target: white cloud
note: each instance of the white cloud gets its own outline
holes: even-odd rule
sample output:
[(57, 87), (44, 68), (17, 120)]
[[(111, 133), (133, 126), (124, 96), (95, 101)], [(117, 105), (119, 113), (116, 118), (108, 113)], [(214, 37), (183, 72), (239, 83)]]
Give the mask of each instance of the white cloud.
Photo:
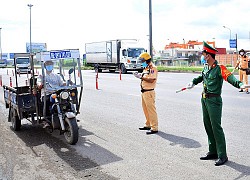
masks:
[[(128, 0), (124, 1), (120, 0), (93, 0), (89, 1), (77, 0), (65, 1), (67, 0), (45, 0), (41, 1), (33, 0), (0, 0), (0, 27), (2, 27), (2, 46), (3, 52), (24, 52), (26, 42), (29, 42), (29, 9), (26, 4), (33, 3), (32, 12), (32, 42), (36, 42), (47, 43), (49, 49), (55, 49), (78, 48), (83, 51), (85, 42), (89, 42), (120, 38), (138, 38), (147, 41), (149, 31), (148, 22), (148, 1), (142, 0)], [(214, 37), (217, 42), (219, 40), (227, 42), (229, 37), (229, 30), (224, 28), (223, 25), (229, 27), (233, 38), (237, 32), (239, 39), (249, 39), (250, 25), (247, 20), (250, 15), (250, 1), (240, 0), (209, 0), (211, 1), (181, 0), (176, 1), (168, 0), (152, 0), (153, 20), (153, 43), (157, 50), (163, 49), (165, 45), (171, 41), (179, 42), (191, 40), (212, 40)]]

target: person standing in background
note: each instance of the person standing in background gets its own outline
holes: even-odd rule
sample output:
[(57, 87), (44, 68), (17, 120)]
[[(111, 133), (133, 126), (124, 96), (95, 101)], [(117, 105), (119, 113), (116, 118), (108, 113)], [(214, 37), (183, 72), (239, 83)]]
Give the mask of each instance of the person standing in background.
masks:
[[(237, 69), (238, 67), (239, 71), (239, 80), (243, 82), (245, 83), (243, 84), (248, 84), (248, 76), (246, 72), (248, 68), (248, 56), (247, 58), (246, 53), (244, 49), (241, 49), (239, 52), (240, 56), (239, 54), (239, 59), (236, 64), (235, 69)], [(245, 89), (245, 90), (248, 95), (249, 93), (248, 88)], [(241, 88), (239, 92), (243, 92), (243, 88), (242, 90)]]

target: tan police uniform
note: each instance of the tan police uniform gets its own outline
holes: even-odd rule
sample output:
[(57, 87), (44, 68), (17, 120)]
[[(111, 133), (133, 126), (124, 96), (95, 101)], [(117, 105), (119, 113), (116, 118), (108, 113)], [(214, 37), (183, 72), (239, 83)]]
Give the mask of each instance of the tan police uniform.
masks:
[(155, 65), (151, 62), (148, 67), (145, 68), (142, 74), (142, 77), (145, 78), (151, 77), (156, 79), (152, 82), (148, 82), (144, 80), (141, 80), (142, 104), (143, 109), (146, 119), (145, 127), (151, 127), (151, 130), (154, 131), (158, 131), (158, 117), (156, 112), (155, 101), (155, 90), (157, 80), (158, 72), (158, 71)]
[[(240, 56), (236, 66), (239, 67), (239, 80), (245, 84), (248, 84), (248, 74), (247, 76), (246, 71), (248, 67), (248, 57), (246, 56)], [(245, 91), (248, 92), (248, 88), (246, 88)]]

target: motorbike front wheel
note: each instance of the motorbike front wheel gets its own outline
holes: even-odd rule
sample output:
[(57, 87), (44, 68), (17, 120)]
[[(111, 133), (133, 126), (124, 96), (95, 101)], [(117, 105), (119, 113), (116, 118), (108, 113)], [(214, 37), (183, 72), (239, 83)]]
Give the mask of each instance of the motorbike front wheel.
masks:
[(68, 143), (72, 145), (76, 144), (78, 142), (78, 138), (79, 134), (78, 131), (78, 127), (77, 123), (76, 118), (74, 118), (68, 119), (66, 116), (65, 121), (65, 129), (64, 136), (67, 142)]

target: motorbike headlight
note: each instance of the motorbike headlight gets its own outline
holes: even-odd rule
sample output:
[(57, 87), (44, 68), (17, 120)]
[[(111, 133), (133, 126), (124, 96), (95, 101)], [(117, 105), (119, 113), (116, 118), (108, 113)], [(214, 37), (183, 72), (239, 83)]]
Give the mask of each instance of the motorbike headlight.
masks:
[(62, 99), (67, 99), (69, 96), (68, 92), (64, 92), (66, 91), (60, 93), (61, 100)]

